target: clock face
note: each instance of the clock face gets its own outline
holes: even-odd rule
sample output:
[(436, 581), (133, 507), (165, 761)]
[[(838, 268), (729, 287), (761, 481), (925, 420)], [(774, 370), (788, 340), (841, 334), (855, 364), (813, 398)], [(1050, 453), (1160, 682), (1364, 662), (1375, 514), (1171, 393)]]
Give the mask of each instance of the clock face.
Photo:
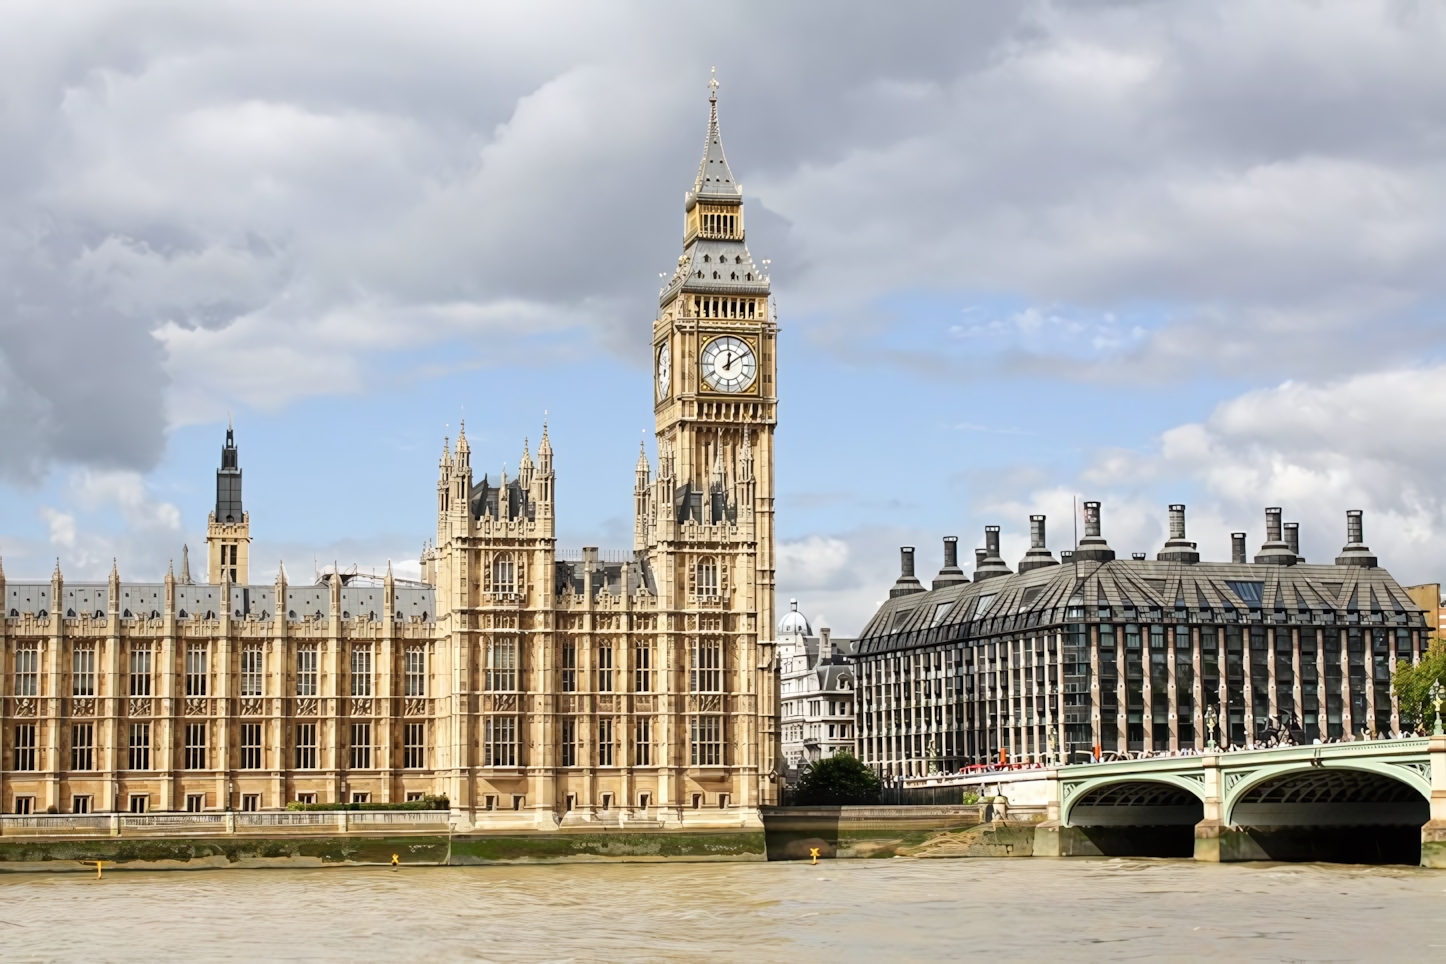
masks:
[(667, 398), (670, 394), (671, 380), (671, 354), (670, 343), (665, 341), (657, 350), (656, 366), (657, 388), (657, 396), (659, 400)]
[(737, 337), (725, 336), (713, 339), (704, 347), (701, 358), (702, 379), (708, 387), (716, 391), (731, 393), (741, 392), (749, 388), (755, 380), (757, 367), (754, 353), (749, 345)]

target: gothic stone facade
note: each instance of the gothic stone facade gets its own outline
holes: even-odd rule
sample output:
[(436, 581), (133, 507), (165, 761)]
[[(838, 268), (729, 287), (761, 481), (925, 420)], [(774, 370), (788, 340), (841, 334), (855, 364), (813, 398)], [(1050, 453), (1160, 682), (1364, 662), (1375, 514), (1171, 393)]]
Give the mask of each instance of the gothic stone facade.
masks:
[(447, 795), (458, 821), (482, 827), (757, 827), (759, 806), (775, 802), (779, 777), (778, 678), (772, 638), (774, 577), (772, 477), (777, 334), (764, 266), (754, 263), (745, 243), (742, 195), (723, 154), (714, 91), (702, 164), (686, 200), (683, 254), (661, 297), (652, 339), (658, 464), (641, 455), (636, 466), (634, 547), (630, 553), (561, 552), (555, 542), (556, 478), (546, 426), (534, 460), (526, 450), (517, 477), (474, 480), (465, 429), (439, 462), (436, 542), (423, 553), (422, 583), (330, 576), (317, 586), (248, 585), (250, 521), (242, 506), (239, 458), (229, 430), (208, 530), (207, 585), (192, 584), (188, 564), (160, 584), (66, 584), (58, 568), (49, 583), (4, 584), (0, 799), (8, 810), (271, 809), (293, 801), (396, 801), (426, 795)]

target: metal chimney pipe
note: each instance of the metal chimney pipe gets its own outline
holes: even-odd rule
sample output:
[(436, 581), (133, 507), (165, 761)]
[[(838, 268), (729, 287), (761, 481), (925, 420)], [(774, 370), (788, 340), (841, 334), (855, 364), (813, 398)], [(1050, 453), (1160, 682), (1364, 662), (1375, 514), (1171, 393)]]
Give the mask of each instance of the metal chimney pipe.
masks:
[(1102, 503), (1098, 501), (1087, 501), (1083, 503), (1084, 509), (1085, 533), (1086, 539), (1091, 537), (1098, 538), (1101, 534), (1100, 507)]
[(1299, 556), (1299, 524), (1292, 522), (1283, 523), (1284, 534), (1284, 538), (1292, 553)]
[(944, 556), (944, 568), (957, 568), (957, 557), (958, 537), (952, 536), (947, 536), (943, 538)]
[(1283, 510), (1279, 507), (1273, 507), (1265, 509), (1266, 521), (1266, 543), (1278, 543), (1282, 541), (1282, 526), (1281, 519)]
[(991, 558), (1000, 556), (1000, 526), (985, 526), (986, 550), (986, 555)]
[(1347, 544), (1352, 545), (1363, 544), (1363, 510), (1347, 510)]
[(911, 546), (907, 547), (901, 547), (901, 577), (904, 578), (914, 577), (915, 573), (914, 566), (914, 547)]
[(1031, 548), (1042, 549), (1046, 547), (1046, 515), (1030, 515)]
[(1186, 536), (1185, 513), (1186, 506), (1182, 504), (1170, 504), (1169, 509), (1169, 531), (1171, 540), (1184, 540)]
[(1244, 563), (1247, 561), (1246, 552), (1246, 533), (1242, 532), (1236, 532), (1231, 534), (1232, 549), (1232, 563)]

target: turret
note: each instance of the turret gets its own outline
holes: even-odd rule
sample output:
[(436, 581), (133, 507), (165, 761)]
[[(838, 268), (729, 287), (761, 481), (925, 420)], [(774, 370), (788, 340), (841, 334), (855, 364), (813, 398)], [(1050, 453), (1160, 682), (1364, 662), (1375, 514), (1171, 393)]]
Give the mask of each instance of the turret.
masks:
[(524, 438), (524, 450), (519, 465), (519, 473), (518, 480), (523, 492), (530, 492), (534, 473), (534, 466), (529, 451), (529, 439)]
[(236, 445), (233, 426), (229, 422), (216, 475), (216, 505), (208, 519), (207, 534), (207, 579), (210, 584), (219, 584), (225, 579), (233, 583), (244, 584), (249, 581), (249, 516), (244, 510), (242, 500), (242, 471), (239, 465), (239, 451)]
[(63, 577), (61, 571), (58, 556), (51, 580), (51, 612), (57, 619), (56, 625), (64, 625), (59, 621), (66, 611), (62, 603)]
[(545, 420), (537, 454), (538, 458), (537, 470), (542, 476), (550, 477), (553, 472), (553, 450), (550, 442), (547, 424)]
[(215, 520), (219, 523), (242, 523), (244, 515), (242, 500), (242, 471), (239, 465), (239, 451), (235, 443), (233, 426), (228, 424), (221, 455), (221, 464), (216, 473), (216, 495)]

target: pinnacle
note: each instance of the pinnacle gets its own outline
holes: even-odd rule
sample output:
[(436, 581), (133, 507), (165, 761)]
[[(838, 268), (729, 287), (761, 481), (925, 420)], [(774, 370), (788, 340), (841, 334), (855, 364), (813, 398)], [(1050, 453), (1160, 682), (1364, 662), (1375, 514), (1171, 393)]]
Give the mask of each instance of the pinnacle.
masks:
[(720, 195), (735, 200), (741, 195), (741, 191), (729, 168), (722, 146), (717, 113), (717, 81), (715, 76), (709, 83), (710, 117), (703, 156), (693, 190), (694, 195)]

